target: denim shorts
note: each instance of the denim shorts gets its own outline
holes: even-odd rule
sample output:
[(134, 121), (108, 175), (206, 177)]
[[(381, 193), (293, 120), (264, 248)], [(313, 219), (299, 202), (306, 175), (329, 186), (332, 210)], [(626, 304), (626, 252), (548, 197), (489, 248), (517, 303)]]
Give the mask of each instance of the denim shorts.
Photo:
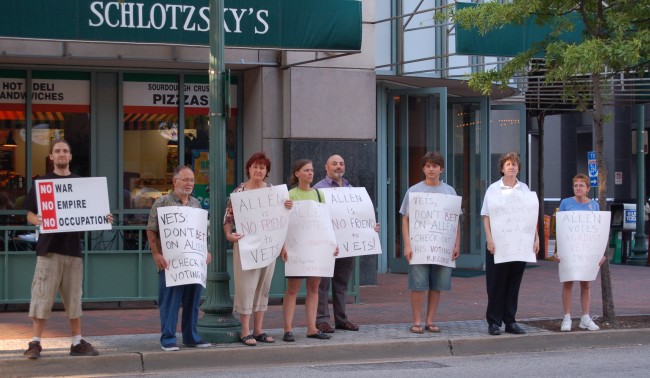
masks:
[(445, 266), (433, 264), (414, 264), (409, 266), (408, 289), (414, 291), (424, 291), (433, 290), (442, 291), (451, 289), (451, 278), (452, 268)]

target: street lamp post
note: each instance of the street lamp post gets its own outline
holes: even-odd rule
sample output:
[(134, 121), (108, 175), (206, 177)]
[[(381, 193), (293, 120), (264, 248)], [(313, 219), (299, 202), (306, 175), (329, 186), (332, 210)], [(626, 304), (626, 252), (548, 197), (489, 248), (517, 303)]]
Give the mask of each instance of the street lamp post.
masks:
[(637, 131), (637, 139), (636, 137), (637, 146), (634, 146), (637, 152), (636, 156), (637, 160), (637, 209), (635, 243), (632, 253), (627, 263), (634, 265), (646, 265), (647, 261), (647, 256), (648, 250), (646, 244), (644, 213), (645, 196), (645, 174), (644, 161), (645, 157), (644, 150), (644, 124), (645, 120), (644, 109), (644, 104), (636, 105)]
[(223, 18), (224, 0), (210, 0), (209, 65), (209, 84), (210, 88), (209, 115), (210, 126), (209, 135), (209, 175), (210, 179), (209, 208), (210, 223), (209, 228), (210, 237), (209, 246), (215, 257), (208, 268), (206, 296), (206, 300), (202, 308), (205, 314), (198, 322), (197, 328), (202, 337), (209, 342), (221, 343), (237, 341), (240, 322), (232, 315), (232, 302), (230, 296), (225, 243), (221, 219), (224, 212), (224, 208), (226, 181), (226, 143), (224, 98), (224, 74), (225, 68), (224, 59), (224, 23)]

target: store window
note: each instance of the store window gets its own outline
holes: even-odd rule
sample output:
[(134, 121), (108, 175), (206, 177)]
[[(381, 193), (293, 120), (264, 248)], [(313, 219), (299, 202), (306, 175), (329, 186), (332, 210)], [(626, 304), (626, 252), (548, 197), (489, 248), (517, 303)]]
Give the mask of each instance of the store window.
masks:
[(148, 211), (155, 200), (172, 189), (172, 172), (179, 163), (179, 134), (180, 130), (178, 101), (179, 95), (179, 77), (175, 75), (124, 74), (123, 87), (123, 128), (123, 141), (124, 207), (129, 208), (146, 210), (130, 219), (136, 223), (146, 223)]
[[(86, 177), (90, 174), (90, 74), (81, 72), (63, 72), (35, 71), (31, 73), (31, 98), (32, 112), (29, 123), (26, 118), (28, 72), (19, 70), (0, 70), (0, 211), (9, 209), (22, 210), (29, 180), (53, 171), (53, 165), (49, 158), (51, 140), (64, 137), (72, 146), (71, 172)], [(24, 216), (16, 214), (7, 217), (5, 213), (3, 222), (24, 224)], [(28, 144), (32, 150), (28, 159)]]
[[(192, 167), (195, 173), (196, 184), (193, 194), (205, 209), (209, 208), (209, 193), (210, 189), (209, 174), (209, 79), (207, 75), (123, 74), (123, 111), (124, 115), (123, 136), (123, 144), (124, 204), (125, 208), (134, 210), (126, 217), (129, 224), (146, 224), (149, 211), (155, 199), (173, 190), (172, 175), (174, 168), (179, 165), (186, 165)], [(237, 142), (237, 113), (236, 104), (232, 104), (231, 116), (227, 122), (227, 193), (234, 188)], [(233, 82), (231, 86), (231, 93), (236, 93), (237, 83)]]

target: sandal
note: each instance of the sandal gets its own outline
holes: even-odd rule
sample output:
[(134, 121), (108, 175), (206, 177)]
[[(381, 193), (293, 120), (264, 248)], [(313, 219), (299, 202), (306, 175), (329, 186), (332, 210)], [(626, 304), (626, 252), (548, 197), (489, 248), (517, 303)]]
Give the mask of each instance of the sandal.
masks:
[(283, 341), (288, 342), (295, 342), (295, 338), (292, 332), (290, 331), (286, 332), (285, 332), (283, 336)]
[(436, 333), (440, 332), (440, 327), (439, 327), (434, 324), (430, 324), (425, 326), (425, 330), (429, 332)]
[(262, 333), (258, 335), (253, 335), (255, 340), (258, 342), (269, 343), (274, 343), (275, 341), (273, 338), (265, 333)]
[(424, 332), (421, 325), (412, 325), (409, 330), (410, 330), (411, 333), (419, 334), (423, 334)]
[[(257, 344), (255, 337), (251, 334), (247, 335), (247, 336), (240, 338), (240, 340), (244, 345), (249, 346), (256, 346)], [(252, 341), (253, 341), (253, 343), (249, 342)]]

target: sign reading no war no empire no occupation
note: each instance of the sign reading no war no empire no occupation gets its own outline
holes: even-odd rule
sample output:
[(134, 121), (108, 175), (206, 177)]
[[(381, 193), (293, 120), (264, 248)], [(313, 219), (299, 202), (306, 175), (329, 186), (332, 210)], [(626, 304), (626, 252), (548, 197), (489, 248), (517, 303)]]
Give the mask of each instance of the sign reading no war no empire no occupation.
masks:
[(35, 181), (38, 209), (42, 221), (39, 232), (47, 233), (100, 230), (108, 230), (112, 228), (106, 216), (110, 213), (107, 186), (107, 181), (105, 177), (87, 178), (47, 179)]

